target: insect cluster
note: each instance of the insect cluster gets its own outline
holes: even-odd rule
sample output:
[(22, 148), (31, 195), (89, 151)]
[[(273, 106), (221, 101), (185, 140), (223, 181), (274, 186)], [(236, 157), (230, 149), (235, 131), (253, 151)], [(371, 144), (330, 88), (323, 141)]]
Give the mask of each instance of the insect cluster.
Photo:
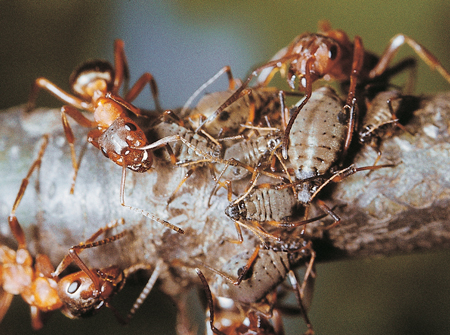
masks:
[[(119, 198), (113, 210), (97, 208), (93, 211), (100, 216), (88, 220), (101, 222), (105, 211), (118, 216), (115, 221), (93, 230), (81, 243), (60, 247), (65, 251), (50, 255), (38, 254), (33, 258), (23, 230), (16, 213), (33, 177), (44, 164), (59, 166), (52, 154), (53, 134), (45, 135), (36, 158), (20, 186), (8, 219), (10, 230), (17, 243), (16, 251), (5, 245), (0, 246), (0, 321), (7, 312), (13, 296), (20, 294), (30, 307), (33, 329), (43, 328), (46, 314), (57, 309), (70, 318), (89, 317), (104, 306), (110, 308), (121, 323), (127, 323), (142, 303), (158, 279), (162, 290), (174, 298), (179, 308), (178, 329), (180, 334), (192, 333), (183, 292), (192, 285), (199, 285), (207, 298), (207, 332), (218, 334), (284, 334), (282, 316), (287, 310), (302, 315), (309, 335), (315, 333), (307, 313), (311, 303), (314, 284), (316, 252), (314, 243), (340, 224), (340, 205), (330, 205), (329, 186), (359, 171), (396, 168), (393, 162), (380, 163), (383, 139), (398, 131), (407, 131), (400, 121), (406, 105), (410, 106), (415, 99), (408, 91), (390, 84), (390, 80), (404, 65), (414, 67), (416, 62), (410, 60), (391, 67), (391, 62), (400, 45), (407, 43), (430, 66), (450, 82), (450, 75), (429, 51), (407, 36), (400, 34), (394, 37), (380, 58), (365, 51), (360, 37), (356, 36), (352, 42), (342, 30), (333, 30), (322, 21), (319, 33), (300, 35), (242, 82), (234, 78), (229, 67), (225, 67), (194, 92), (184, 107), (175, 111), (161, 109), (156, 82), (150, 73), (146, 73), (128, 90), (129, 72), (122, 40), (115, 41), (115, 64), (97, 60), (87, 62), (76, 69), (69, 79), (74, 94), (69, 94), (44, 78), (36, 79), (25, 113), (32, 115), (39, 89), (46, 90), (65, 103), (60, 112), (73, 170), (71, 182), (62, 200), (70, 202), (71, 194), (82, 193), (85, 197), (84, 212), (102, 203), (101, 198), (118, 191)], [(87, 149), (87, 153), (77, 155), (75, 143), (83, 140), (74, 135), (68, 116), (82, 127), (90, 129), (86, 140), (103, 153), (105, 168), (97, 166), (99, 177), (108, 178), (114, 166), (109, 159), (121, 167), (121, 177), (116, 190), (104, 190), (104, 194), (93, 194), (78, 179), (79, 172), (98, 151)], [(138, 271), (150, 271), (150, 279), (125, 318), (114, 306), (112, 299), (121, 290), (129, 276)], [(378, 158), (369, 166), (353, 166), (352, 159), (361, 147), (367, 144), (374, 148)], [(222, 74), (228, 74), (229, 90), (205, 94), (194, 108), (190, 104)], [(156, 109), (151, 114), (131, 104), (148, 84)], [(81, 252), (87, 249), (93, 251), (118, 245), (108, 259), (82, 259)], [(145, 252), (138, 255), (127, 255), (125, 250), (139, 248), (132, 236), (146, 235)], [(269, 86), (276, 71), (286, 78), (291, 91)], [(297, 304), (294, 308), (283, 303), (283, 297), (289, 290), (295, 293)], [(132, 196), (143, 185), (150, 185), (143, 200)], [(40, 175), (40, 193), (46, 194), (48, 176)], [(338, 83), (341, 93), (323, 83), (320, 79)], [(125, 194), (142, 205), (130, 205), (125, 200)], [(60, 256), (60, 262), (55, 270), (51, 261)], [(74, 222), (71, 238), (80, 233)], [(303, 278), (294, 270), (305, 266)], [(79, 272), (67, 271), (72, 262)], [(91, 266), (95, 262), (113, 262), (117, 263)], [(92, 113), (92, 118), (85, 116), (80, 110)]]

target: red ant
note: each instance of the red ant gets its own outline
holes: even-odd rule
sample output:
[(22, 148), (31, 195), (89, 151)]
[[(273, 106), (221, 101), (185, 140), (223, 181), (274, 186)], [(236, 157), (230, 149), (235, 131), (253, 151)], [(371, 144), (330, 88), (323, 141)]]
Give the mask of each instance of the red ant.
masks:
[[(267, 86), (275, 73), (280, 70), (283, 75), (288, 64), (287, 82), (294, 90), (296, 77), (299, 77), (299, 89), (305, 91), (305, 99), (294, 111), (285, 128), (283, 139), (282, 150), (283, 157), (287, 160), (287, 152), (290, 131), (298, 114), (308, 101), (312, 93), (312, 83), (319, 79), (329, 80), (333, 79), (342, 82), (350, 81), (346, 103), (349, 107), (356, 93), (356, 86), (358, 79), (365, 81), (379, 79), (388, 72), (388, 67), (401, 45), (408, 44), (431, 69), (435, 69), (450, 83), (450, 74), (432, 54), (420, 44), (404, 34), (398, 34), (391, 39), (388, 46), (379, 58), (368, 52), (364, 51), (362, 40), (359, 36), (355, 36), (353, 43), (343, 30), (332, 30), (330, 24), (326, 21), (320, 21), (319, 26), (319, 33), (307, 33), (297, 36), (290, 45), (282, 49), (267, 63), (255, 69), (244, 83), (223, 105), (228, 105), (239, 98), (241, 93), (247, 86), (254, 76), (261, 72), (258, 78), (258, 83), (263, 86)], [(219, 107), (212, 117), (216, 116), (223, 108)]]
[[(95, 128), (88, 133), (88, 141), (98, 148), (109, 158), (119, 165), (124, 166), (134, 171), (141, 172), (147, 171), (151, 167), (152, 161), (151, 155), (140, 150), (132, 150), (131, 147), (142, 146), (148, 144), (144, 133), (133, 120), (128, 117), (130, 111), (137, 116), (142, 116), (141, 110), (130, 104), (139, 94), (147, 83), (149, 83), (157, 110), (160, 109), (156, 82), (150, 73), (144, 73), (130, 90), (126, 94), (124, 98), (117, 96), (124, 80), (128, 84), (129, 76), (128, 66), (124, 50), (124, 41), (116, 40), (114, 46), (115, 64), (114, 69), (109, 62), (102, 60), (91, 60), (82, 64), (73, 71), (69, 80), (71, 88), (75, 95), (67, 93), (45, 78), (38, 78), (34, 83), (26, 109), (27, 113), (34, 108), (39, 90), (43, 88), (67, 104), (61, 108), (61, 116), (65, 134), (71, 148), (72, 162), (74, 169), (74, 175), (71, 193), (73, 193), (77, 173), (79, 169), (74, 148), (74, 136), (67, 119), (67, 114), (83, 127)], [(78, 109), (84, 110), (93, 113), (94, 120), (92, 121), (84, 116)]]
[[(116, 40), (114, 45), (115, 67), (105, 60), (92, 60), (84, 63), (74, 70), (69, 79), (70, 85), (75, 95), (71, 95), (44, 78), (38, 78), (35, 82), (25, 111), (31, 111), (34, 107), (38, 92), (42, 87), (67, 104), (61, 108), (61, 114), (64, 131), (70, 146), (74, 176), (70, 193), (73, 195), (77, 173), (79, 168), (74, 147), (74, 136), (67, 119), (67, 114), (83, 127), (94, 128), (88, 134), (88, 141), (101, 150), (104, 155), (123, 168), (120, 192), (121, 205), (136, 211), (182, 234), (183, 230), (145, 211), (125, 205), (124, 200), (124, 190), (126, 167), (136, 172), (146, 172), (151, 168), (153, 161), (153, 155), (151, 151), (165, 145), (164, 141), (148, 146), (148, 141), (143, 130), (128, 116), (130, 111), (137, 116), (142, 116), (142, 111), (130, 103), (138, 96), (146, 84), (149, 83), (155, 104), (157, 109), (160, 110), (156, 81), (150, 73), (144, 73), (126, 94), (124, 98), (118, 97), (118, 92), (124, 81), (128, 87), (129, 74), (128, 66), (124, 50), (124, 41)], [(93, 113), (94, 120), (92, 121), (85, 117), (78, 109), (85, 110)], [(145, 150), (139, 148), (147, 146)]]
[[(34, 260), (28, 250), (24, 232), (15, 214), (34, 170), (40, 167), (42, 157), (48, 142), (48, 136), (45, 137), (37, 158), (33, 163), (26, 176), (23, 180), (9, 216), (8, 220), (11, 231), (18, 243), (17, 252), (3, 245), (0, 246), (0, 322), (1, 322), (11, 303), (13, 295), (20, 294), (25, 301), (30, 306), (32, 327), (37, 330), (43, 327), (46, 314), (59, 308), (63, 314), (70, 318), (86, 317), (95, 314), (103, 305), (111, 308), (120, 322), (128, 322), (148, 294), (151, 287), (155, 282), (160, 270), (160, 264), (157, 265), (146, 287), (130, 311), (126, 319), (122, 319), (110, 303), (111, 298), (122, 289), (128, 276), (136, 271), (149, 269), (151, 265), (143, 264), (136, 264), (122, 271), (119, 267), (115, 266), (99, 269), (89, 269), (79, 257), (78, 253), (87, 248), (100, 246), (118, 240), (125, 235), (126, 231), (122, 232), (99, 241), (95, 241), (100, 235), (112, 229), (125, 221), (116, 221), (100, 229), (87, 240), (72, 248), (55, 271), (48, 256), (39, 253)], [(73, 261), (83, 270), (60, 278), (57, 276)]]

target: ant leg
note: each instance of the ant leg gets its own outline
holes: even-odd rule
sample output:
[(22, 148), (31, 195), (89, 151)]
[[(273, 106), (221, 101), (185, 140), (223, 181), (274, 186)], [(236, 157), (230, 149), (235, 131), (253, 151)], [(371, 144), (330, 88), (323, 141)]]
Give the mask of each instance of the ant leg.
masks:
[(141, 92), (147, 83), (150, 85), (151, 92), (155, 105), (156, 111), (161, 111), (162, 109), (160, 105), (158, 94), (158, 90), (156, 82), (152, 74), (146, 72), (140, 77), (125, 96), (125, 100), (130, 102), (134, 100)]
[(220, 335), (226, 335), (214, 326), (214, 305), (211, 291), (210, 290), (209, 286), (206, 279), (200, 269), (196, 268), (195, 270), (201, 281), (203, 286), (208, 303), (208, 305), (210, 313), (210, 327), (213, 333)]
[(151, 213), (142, 209), (130, 206), (125, 204), (124, 197), (124, 192), (126, 176), (126, 166), (124, 163), (122, 170), (122, 175), (120, 189), (120, 201), (122, 206), (129, 209), (134, 211), (155, 221), (162, 224), (168, 228), (169, 228), (180, 234), (184, 234), (184, 230), (176, 226), (165, 220), (161, 219), (157, 217)]
[(221, 106), (219, 106), (217, 110), (213, 113), (206, 119), (202, 121), (195, 131), (196, 133), (200, 131), (201, 127), (208, 122), (212, 121), (213, 120), (226, 108), (233, 103), (241, 98), (246, 95), (248, 95), (253, 91), (250, 89), (244, 89), (248, 84), (250, 80), (248, 80), (240, 86)]
[(74, 146), (75, 138), (73, 132), (67, 119), (67, 115), (71, 116), (77, 123), (84, 127), (89, 127), (91, 128), (96, 127), (96, 123), (86, 118), (80, 111), (69, 105), (66, 105), (61, 108), (61, 117), (65, 135), (70, 147), (72, 163), (74, 171), (70, 194), (74, 193), (75, 182), (79, 168)]
[[(99, 229), (88, 239), (84, 242), (81, 242), (77, 245), (73, 246), (69, 249), (69, 253), (65, 256), (58, 266), (56, 270), (52, 274), (52, 276), (59, 276), (66, 268), (73, 260), (81, 269), (85, 270), (79, 265), (79, 261), (84, 264), (78, 256), (84, 249), (92, 248), (113, 242), (123, 237), (126, 233), (126, 230), (120, 233), (104, 239), (97, 241), (95, 241), (100, 235), (118, 226), (118, 225), (122, 225), (126, 222), (122, 219), (113, 221), (107, 225)], [(87, 274), (89, 273), (85, 271)]]
[[(142, 291), (136, 300), (128, 314), (125, 320), (125, 323), (128, 323), (143, 303), (151, 291), (159, 276), (162, 268), (163, 263), (162, 259), (159, 259), (156, 264), (155, 268), (152, 273), (147, 283)], [(134, 266), (124, 270), (125, 278), (126, 278), (132, 273), (142, 269), (150, 269), (151, 266), (144, 264), (140, 264), (136, 266)]]
[(0, 324), (3, 319), (11, 304), (14, 295), (8, 292), (7, 292), (1, 288), (0, 289)]
[(29, 112), (34, 109), (38, 94), (40, 89), (44, 89), (53, 95), (60, 100), (76, 108), (84, 110), (92, 111), (92, 106), (88, 103), (66, 92), (45, 78), (42, 77), (35, 80), (31, 90), (29, 99), (24, 112)]
[(124, 90), (125, 97), (124, 100), (128, 102), (132, 102), (141, 92), (147, 83), (150, 85), (151, 93), (155, 103), (156, 110), (160, 111), (161, 109), (158, 96), (158, 90), (156, 82), (151, 74), (147, 72), (143, 74), (131, 88), (132, 89), (128, 90), (129, 78), (129, 71), (128, 64), (125, 53), (124, 48), (124, 42), (120, 39), (116, 39), (114, 45), (115, 73), (114, 84), (112, 90), (113, 95), (117, 95), (120, 88), (123, 82), (125, 81)]
[(314, 62), (314, 58), (308, 58), (306, 65), (306, 73), (305, 77), (306, 83), (305, 92), (305, 96), (301, 103), (295, 110), (290, 118), (285, 130), (282, 140), (282, 155), (284, 159), (288, 159), (288, 155), (287, 148), (288, 150), (289, 138), (290, 132), (295, 120), (303, 107), (304, 107), (309, 100), (312, 94), (312, 84), (311, 73), (312, 63)]
[(390, 41), (387, 47), (380, 58), (378, 64), (370, 71), (369, 76), (370, 78), (374, 78), (383, 74), (401, 46), (406, 42), (426, 64), (433, 70), (436, 69), (450, 84), (450, 74), (442, 65), (433, 54), (420, 44), (414, 40), (407, 36), (403, 34), (396, 34)]
[(128, 64), (125, 53), (124, 48), (124, 41), (120, 39), (116, 39), (114, 42), (114, 50), (115, 70), (114, 68), (115, 73), (114, 82), (112, 90), (113, 94), (118, 94), (123, 82), (124, 84), (123, 94), (125, 95), (128, 93), (129, 77), (130, 77)]
[(15, 214), (17, 208), (20, 203), (23, 196), (28, 185), (31, 175), (35, 169), (40, 167), (41, 163), (42, 157), (48, 144), (48, 135), (43, 135), (43, 142), (39, 151), (38, 156), (31, 166), (25, 178), (23, 179), (8, 219), (9, 224), (11, 231), (18, 243), (18, 249), (26, 249), (26, 243), (25, 236), (24, 232), (19, 223)]
[(356, 100), (355, 98), (357, 81), (363, 65), (364, 57), (364, 50), (361, 38), (359, 36), (355, 36), (354, 43), (354, 52), (353, 57), (352, 68), (350, 76), (350, 86), (347, 98), (346, 104), (343, 109), (349, 109), (349, 117), (347, 134), (342, 155), (342, 157), (346, 157), (347, 151), (350, 146), (355, 127), (355, 125), (357, 118), (357, 108), (355, 108)]

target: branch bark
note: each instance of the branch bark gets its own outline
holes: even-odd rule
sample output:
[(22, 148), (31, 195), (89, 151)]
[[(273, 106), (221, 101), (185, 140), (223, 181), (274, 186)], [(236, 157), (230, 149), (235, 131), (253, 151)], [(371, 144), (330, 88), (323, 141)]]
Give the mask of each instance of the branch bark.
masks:
[[(213, 183), (206, 169), (198, 169), (182, 188), (173, 202), (167, 207), (167, 201), (186, 171), (157, 159), (153, 170), (143, 174), (128, 172), (125, 199), (127, 204), (147, 210), (185, 230), (186, 235), (180, 235), (145, 217), (122, 207), (119, 200), (121, 168), (107, 159), (95, 148), (85, 142), (86, 130), (75, 126), (76, 152), (81, 154), (80, 167), (74, 195), (69, 194), (73, 171), (68, 147), (62, 130), (59, 111), (42, 109), (25, 116), (19, 106), (0, 113), (0, 126), (2, 154), (0, 162), (1, 179), (0, 212), (0, 242), (12, 246), (16, 245), (8, 228), (7, 218), (21, 181), (37, 153), (42, 135), (51, 133), (49, 146), (44, 156), (38, 178), (34, 176), (17, 211), (17, 216), (24, 229), (32, 252), (46, 253), (56, 265), (71, 247), (85, 239), (100, 227), (115, 219), (123, 217), (130, 232), (124, 239), (83, 253), (82, 258), (91, 266), (102, 267), (113, 264), (125, 267), (138, 262), (154, 263), (161, 258), (165, 260), (166, 269), (161, 276), (163, 290), (175, 296), (197, 280), (195, 273), (182, 266), (172, 266), (174, 261), (191, 264), (193, 259), (199, 259), (212, 266), (219, 268), (233, 255), (242, 250), (252, 250), (259, 241), (251, 234), (246, 234), (244, 244), (236, 246), (223, 240), (236, 237), (233, 222), (225, 216), (224, 210), (228, 203), (225, 192), (219, 192), (209, 207), (208, 200)], [(329, 205), (346, 204), (338, 213), (342, 219), (341, 224), (313, 242), (319, 259), (331, 260), (354, 257), (407, 253), (418, 250), (439, 250), (450, 246), (450, 143), (450, 93), (421, 98), (421, 105), (407, 126), (408, 132), (398, 131), (396, 135), (383, 141), (381, 163), (396, 163), (396, 167), (380, 169), (371, 173), (359, 172), (330, 188), (325, 200)], [(377, 154), (370, 146), (357, 149), (351, 161), (358, 167), (372, 165)]]

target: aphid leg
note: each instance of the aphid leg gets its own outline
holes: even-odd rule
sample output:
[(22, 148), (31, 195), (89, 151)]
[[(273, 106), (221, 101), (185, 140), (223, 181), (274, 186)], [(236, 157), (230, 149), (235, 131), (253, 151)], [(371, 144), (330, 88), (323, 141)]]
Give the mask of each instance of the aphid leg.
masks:
[(406, 42), (426, 64), (433, 70), (436, 69), (450, 84), (450, 74), (442, 65), (433, 54), (420, 44), (414, 40), (407, 36), (403, 34), (396, 34), (390, 41), (387, 47), (380, 58), (378, 63), (371, 71), (369, 75), (370, 78), (374, 78), (383, 74), (398, 51), (399, 48)]
[[(124, 192), (126, 176), (126, 167), (124, 164), (122, 170), (122, 175), (120, 189), (120, 201), (122, 206), (141, 214), (157, 222), (158, 222), (180, 234), (184, 234), (184, 230), (176, 226), (165, 220), (159, 218), (149, 212), (139, 208), (130, 206), (125, 204), (124, 196)], [(165, 143), (161, 144), (165, 146)]]
[(226, 73), (228, 77), (229, 85), (229, 90), (231, 90), (235, 89), (236, 84), (236, 80), (234, 79), (229, 66), (224, 66), (224, 67), (220, 69), (217, 73), (198, 88), (188, 99), (184, 105), (180, 113), (181, 115), (185, 115), (185, 113), (193, 101), (193, 100), (197, 98), (199, 94), (218, 79), (222, 74)]
[[(299, 287), (298, 280), (296, 276), (294, 271), (290, 270), (288, 273), (288, 277), (291, 284), (294, 290), (300, 309), (300, 311), (308, 329), (308, 330), (305, 334), (311, 335), (314, 334), (313, 328), (311, 323), (307, 314), (307, 311), (304, 305), (303, 300), (303, 293), (302, 288)], [(305, 283), (309, 278), (305, 277), (303, 283)]]
[(34, 109), (38, 94), (40, 89), (44, 89), (63, 102), (75, 107), (75, 108), (87, 110), (92, 110), (89, 103), (86, 102), (77, 97), (66, 92), (45, 78), (42, 77), (35, 80), (31, 90), (29, 99), (24, 112), (29, 112)]
[[(328, 216), (328, 213), (327, 213), (312, 218), (299, 221), (282, 222), (268, 221), (269, 224), (279, 227), (288, 228), (297, 227), (299, 226), (308, 224), (322, 219)], [(338, 207), (341, 207), (338, 205), (336, 205), (330, 210), (333, 211)], [(307, 214), (304, 216), (306, 217), (309, 215)]]
[(226, 335), (214, 326), (214, 305), (211, 291), (210, 290), (209, 286), (206, 279), (200, 269), (196, 268), (195, 270), (200, 279), (202, 283), (207, 300), (210, 313), (210, 326), (213, 333), (220, 335)]
[[(159, 259), (156, 264), (155, 268), (152, 273), (147, 283), (137, 299), (136, 300), (128, 314), (125, 320), (125, 323), (128, 323), (143, 303), (151, 291), (157, 280), (161, 272), (162, 267), (163, 263), (162, 259)], [(134, 266), (124, 270), (124, 273), (126, 278), (132, 273), (142, 269), (150, 269), (151, 266), (144, 264), (140, 264), (142, 265)]]
[(48, 144), (48, 136), (47, 134), (43, 136), (43, 142), (39, 151), (38, 156), (31, 166), (25, 178), (23, 179), (9, 216), (8, 220), (11, 231), (18, 243), (18, 249), (26, 249), (26, 243), (25, 236), (24, 232), (19, 223), (15, 214), (17, 208), (20, 203), (23, 196), (28, 185), (31, 175), (35, 169), (40, 167), (43, 155)]
[(357, 117), (357, 111), (356, 98), (353, 98), (351, 105), (351, 106), (347, 105), (347, 104), (343, 107), (344, 113), (348, 115), (348, 123), (346, 139), (343, 148), (341, 157), (346, 157), (349, 147), (350, 147), (354, 131), (356, 119)]
[(181, 181), (176, 188), (167, 201), (167, 205), (169, 205), (174, 199), (176, 194), (179, 190), (181, 187), (186, 181), (194, 172), (198, 167), (198, 165), (191, 168), (189, 169)]

